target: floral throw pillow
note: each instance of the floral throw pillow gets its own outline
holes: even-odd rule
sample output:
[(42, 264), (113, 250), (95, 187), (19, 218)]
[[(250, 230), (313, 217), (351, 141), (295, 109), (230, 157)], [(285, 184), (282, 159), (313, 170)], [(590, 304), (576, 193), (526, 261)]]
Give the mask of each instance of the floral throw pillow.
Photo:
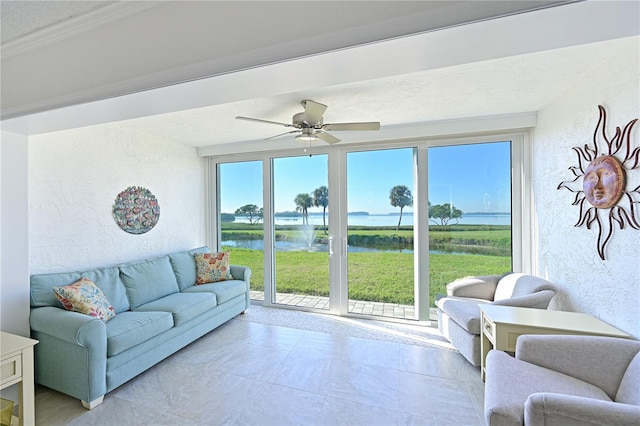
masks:
[(52, 287), (56, 297), (63, 305), (65, 309), (77, 312), (98, 318), (105, 322), (116, 316), (115, 310), (100, 288), (99, 288), (90, 280), (83, 277), (78, 281), (70, 285), (57, 287)]
[(195, 254), (196, 268), (196, 285), (197, 285), (234, 279), (230, 272), (229, 252), (218, 252), (216, 253), (199, 253)]

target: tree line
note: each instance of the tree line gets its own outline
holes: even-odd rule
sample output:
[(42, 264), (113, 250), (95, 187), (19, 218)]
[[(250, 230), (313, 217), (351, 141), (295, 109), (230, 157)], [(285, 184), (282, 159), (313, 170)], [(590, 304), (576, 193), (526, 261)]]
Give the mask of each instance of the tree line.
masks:
[[(301, 193), (297, 194), (293, 201), (295, 205), (295, 210), (302, 214), (303, 225), (308, 225), (309, 221), (308, 216), (310, 207), (322, 207), (323, 211), (323, 228), (326, 233), (326, 213), (329, 203), (328, 187), (324, 186), (320, 186), (311, 193)], [(463, 212), (449, 203), (433, 205), (429, 201), (429, 219), (436, 224), (443, 225), (448, 225), (451, 220), (455, 220), (458, 224), (458, 219), (462, 217)], [(397, 185), (390, 189), (389, 198), (391, 207), (400, 207), (400, 212), (399, 219), (396, 230), (400, 227), (404, 208), (413, 206), (413, 197), (411, 192), (407, 186), (403, 185)], [(264, 209), (254, 204), (247, 204), (235, 210), (235, 216), (245, 216), (251, 225), (263, 219)]]

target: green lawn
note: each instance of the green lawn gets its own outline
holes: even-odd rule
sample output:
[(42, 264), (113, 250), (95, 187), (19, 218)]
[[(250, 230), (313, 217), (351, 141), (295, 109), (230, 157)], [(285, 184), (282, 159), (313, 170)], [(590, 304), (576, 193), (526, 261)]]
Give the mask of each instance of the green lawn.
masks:
[[(383, 252), (361, 252), (348, 254), (349, 299), (379, 301), (406, 304), (413, 304), (414, 297), (413, 266), (414, 257), (412, 253)], [(276, 252), (277, 292), (327, 296), (329, 292), (329, 280), (328, 257), (326, 252)], [(430, 254), (430, 294), (432, 302), (435, 295), (445, 293), (445, 284), (464, 276), (503, 273), (511, 270), (511, 257), (464, 254)], [(251, 290), (264, 291), (264, 251), (239, 248), (231, 248), (231, 263), (248, 266), (252, 269)]]
[[(511, 226), (471, 225), (453, 225), (447, 226), (429, 225), (429, 245), (431, 249), (445, 252), (430, 254), (430, 299), (432, 304), (436, 294), (446, 293), (446, 284), (458, 278), (471, 275), (501, 274), (511, 270)], [(414, 304), (414, 253), (395, 251), (378, 251), (374, 252), (355, 252), (348, 255), (349, 299), (407, 304)], [(329, 295), (329, 265), (327, 252), (277, 252), (276, 253), (276, 292), (323, 296)], [(348, 229), (349, 245), (354, 246), (384, 248), (397, 247), (412, 248), (414, 233), (410, 226), (404, 226), (397, 230), (393, 227), (365, 227), (353, 226)], [(252, 269), (251, 289), (261, 292), (264, 288), (264, 251), (230, 247), (232, 264), (245, 265)], [(263, 224), (222, 223), (222, 240), (238, 240), (263, 239)], [(300, 236), (300, 226), (276, 226), (275, 232), (277, 241), (294, 239)], [(316, 239), (322, 239), (326, 235), (318, 225)]]

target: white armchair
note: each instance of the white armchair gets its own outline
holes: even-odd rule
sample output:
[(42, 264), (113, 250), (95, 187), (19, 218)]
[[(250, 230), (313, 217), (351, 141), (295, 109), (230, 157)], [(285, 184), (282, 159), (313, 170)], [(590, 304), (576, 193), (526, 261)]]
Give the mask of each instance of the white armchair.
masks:
[(607, 337), (552, 335), (523, 335), (517, 338), (515, 358), (503, 352), (493, 350), (488, 353), (485, 389), (485, 418), (488, 426), (534, 425), (559, 426), (612, 425), (640, 425), (640, 341)]
[(469, 362), (475, 366), (480, 365), (481, 358), (480, 341), (480, 311), (479, 304), (486, 303), (531, 308), (546, 309), (555, 294), (555, 285), (541, 278), (521, 273), (512, 273), (503, 276), (498, 275), (470, 277), (457, 280), (447, 285), (447, 296), (437, 300), (438, 314), (438, 327), (443, 336), (448, 339)]

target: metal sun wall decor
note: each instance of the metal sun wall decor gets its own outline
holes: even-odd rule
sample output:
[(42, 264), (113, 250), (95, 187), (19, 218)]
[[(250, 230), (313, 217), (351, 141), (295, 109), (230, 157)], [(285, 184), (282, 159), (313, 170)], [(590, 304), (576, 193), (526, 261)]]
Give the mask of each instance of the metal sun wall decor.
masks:
[[(611, 238), (616, 222), (621, 230), (627, 225), (636, 230), (640, 230), (640, 221), (637, 206), (640, 202), (636, 199), (640, 194), (640, 185), (629, 191), (625, 190), (627, 171), (638, 168), (640, 164), (640, 147), (631, 148), (631, 132), (638, 119), (631, 120), (622, 131), (619, 126), (611, 139), (606, 135), (606, 112), (603, 106), (599, 105), (600, 116), (594, 132), (592, 145), (586, 144), (582, 147), (572, 148), (578, 155), (578, 165), (569, 167), (575, 179), (561, 182), (556, 189), (564, 188), (576, 194), (572, 205), (579, 205), (579, 216), (575, 227), (586, 226), (589, 230), (595, 223), (598, 227), (597, 251), (600, 258), (605, 261), (605, 248)], [(615, 155), (625, 155), (619, 160)]]
[(160, 210), (158, 202), (156, 198), (148, 189), (142, 187), (132, 186), (126, 189), (117, 195), (113, 207), (113, 217), (120, 228), (131, 234), (142, 234), (151, 230), (158, 223)]

